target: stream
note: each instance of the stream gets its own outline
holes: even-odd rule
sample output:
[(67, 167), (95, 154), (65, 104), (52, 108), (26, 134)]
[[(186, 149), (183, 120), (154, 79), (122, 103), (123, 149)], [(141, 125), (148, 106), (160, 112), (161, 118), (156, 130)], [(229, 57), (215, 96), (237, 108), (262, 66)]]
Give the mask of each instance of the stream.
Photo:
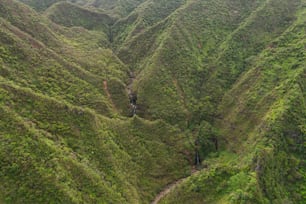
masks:
[(131, 109), (131, 116), (134, 117), (132, 116), (136, 115), (137, 105), (137, 95), (133, 90), (133, 84), (135, 80), (135, 76), (134, 72), (131, 71), (129, 75), (130, 79), (128, 84), (127, 87), (127, 91), (130, 103)]

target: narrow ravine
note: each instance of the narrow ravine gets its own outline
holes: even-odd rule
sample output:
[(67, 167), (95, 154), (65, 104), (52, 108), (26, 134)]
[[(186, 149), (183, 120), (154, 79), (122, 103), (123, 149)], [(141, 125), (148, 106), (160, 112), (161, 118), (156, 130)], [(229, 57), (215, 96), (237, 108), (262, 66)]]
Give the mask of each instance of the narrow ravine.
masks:
[(151, 203), (152, 204), (158, 204), (161, 200), (163, 198), (178, 186), (181, 184), (190, 177), (200, 172), (199, 171), (198, 169), (197, 171), (195, 167), (193, 167), (191, 175), (185, 178), (182, 178), (165, 187), (155, 198)]

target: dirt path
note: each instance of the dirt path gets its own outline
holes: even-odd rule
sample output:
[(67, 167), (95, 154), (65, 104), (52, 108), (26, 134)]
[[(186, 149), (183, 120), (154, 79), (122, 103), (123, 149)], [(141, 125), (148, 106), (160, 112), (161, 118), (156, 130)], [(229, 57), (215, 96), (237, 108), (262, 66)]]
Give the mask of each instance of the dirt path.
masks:
[(171, 184), (167, 186), (156, 196), (154, 200), (151, 204), (158, 204), (160, 200), (168, 194), (174, 189), (186, 180), (191, 176), (196, 174), (200, 171), (194, 169), (194, 167), (191, 174), (191, 175), (185, 178), (180, 179)]

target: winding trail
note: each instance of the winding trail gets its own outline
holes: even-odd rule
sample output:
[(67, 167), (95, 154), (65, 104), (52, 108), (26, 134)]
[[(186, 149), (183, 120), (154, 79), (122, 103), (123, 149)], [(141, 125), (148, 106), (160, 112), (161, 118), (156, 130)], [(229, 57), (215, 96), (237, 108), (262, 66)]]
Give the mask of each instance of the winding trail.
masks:
[(185, 178), (182, 178), (167, 186), (155, 197), (154, 201), (151, 202), (151, 204), (158, 204), (161, 199), (163, 198), (178, 186), (185, 181), (190, 177), (200, 172), (200, 171), (195, 169), (194, 167), (192, 170), (192, 171), (191, 175)]

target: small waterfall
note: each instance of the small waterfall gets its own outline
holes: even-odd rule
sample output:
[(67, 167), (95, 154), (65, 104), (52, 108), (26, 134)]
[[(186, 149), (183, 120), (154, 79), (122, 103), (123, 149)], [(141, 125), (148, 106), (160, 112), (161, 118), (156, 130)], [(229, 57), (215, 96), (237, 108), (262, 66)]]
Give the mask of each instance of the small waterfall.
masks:
[(133, 83), (135, 79), (135, 75), (134, 72), (131, 71), (129, 74), (130, 76), (130, 81), (128, 85), (127, 84), (127, 89), (130, 103), (131, 111), (131, 116), (132, 118), (135, 114), (136, 116), (137, 104), (137, 95), (133, 90), (132, 85), (133, 87)]
[(137, 94), (133, 93), (131, 93), (130, 92), (129, 97), (131, 108), (131, 112), (132, 116), (136, 115), (137, 105)]

